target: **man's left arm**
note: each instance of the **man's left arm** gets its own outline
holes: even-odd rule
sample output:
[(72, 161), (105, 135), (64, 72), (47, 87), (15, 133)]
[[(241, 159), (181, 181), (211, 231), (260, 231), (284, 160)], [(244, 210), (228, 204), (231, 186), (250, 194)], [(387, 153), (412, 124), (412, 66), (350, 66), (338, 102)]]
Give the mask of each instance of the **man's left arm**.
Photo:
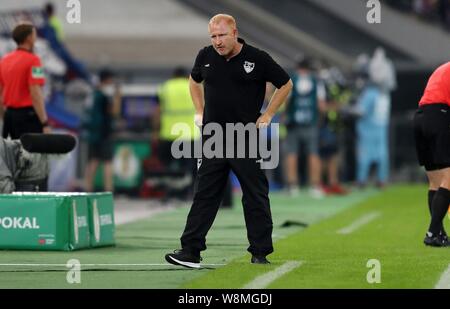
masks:
[(277, 88), (274, 93), (264, 114), (260, 116), (256, 123), (257, 128), (263, 128), (269, 126), (272, 119), (280, 107), (286, 100), (290, 92), (293, 87), (292, 81), (289, 76), (283, 68), (276, 62), (273, 59), (268, 53), (262, 51), (261, 56), (261, 63), (264, 67), (263, 79), (266, 81), (271, 83)]
[(256, 123), (257, 128), (262, 128), (267, 127), (270, 123), (272, 119), (277, 112), (281, 106), (286, 100), (289, 94), (293, 87), (293, 84), (290, 78), (288, 82), (278, 89), (276, 89), (264, 114), (260, 116)]

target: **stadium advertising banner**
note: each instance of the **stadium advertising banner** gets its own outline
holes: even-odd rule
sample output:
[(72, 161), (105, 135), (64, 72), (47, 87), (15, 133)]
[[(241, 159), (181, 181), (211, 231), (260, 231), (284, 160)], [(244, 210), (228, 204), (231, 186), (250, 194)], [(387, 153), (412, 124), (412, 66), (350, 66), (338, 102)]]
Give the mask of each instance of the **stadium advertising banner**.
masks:
[(16, 193), (12, 195), (0, 195), (0, 249), (47, 250), (70, 251), (92, 247), (96, 247), (108, 245), (114, 245), (114, 231), (115, 233), (112, 196), (108, 193), (90, 195), (86, 194), (62, 193), (43, 194), (35, 193)]

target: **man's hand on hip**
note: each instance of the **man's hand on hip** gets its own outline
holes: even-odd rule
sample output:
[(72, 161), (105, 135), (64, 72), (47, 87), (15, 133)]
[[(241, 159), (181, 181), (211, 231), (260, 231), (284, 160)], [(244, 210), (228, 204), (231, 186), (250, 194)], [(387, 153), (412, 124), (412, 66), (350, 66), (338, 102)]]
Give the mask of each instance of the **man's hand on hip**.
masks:
[(201, 128), (203, 123), (203, 114), (195, 114), (194, 118), (194, 122), (197, 127)]
[(44, 126), (43, 129), (43, 133), (46, 134), (50, 134), (52, 132), (51, 127), (47, 125), (48, 126)]
[(265, 128), (267, 128), (270, 124), (273, 117), (273, 116), (270, 115), (266, 113), (263, 113), (258, 119), (256, 123), (256, 127), (260, 129)]

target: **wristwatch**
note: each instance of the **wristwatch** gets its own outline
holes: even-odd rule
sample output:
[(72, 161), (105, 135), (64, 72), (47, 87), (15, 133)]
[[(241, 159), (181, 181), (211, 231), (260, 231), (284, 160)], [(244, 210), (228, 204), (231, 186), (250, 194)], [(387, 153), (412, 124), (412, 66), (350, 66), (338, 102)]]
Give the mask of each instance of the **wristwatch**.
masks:
[(42, 127), (45, 127), (49, 126), (48, 120), (44, 121), (46, 122), (41, 123)]

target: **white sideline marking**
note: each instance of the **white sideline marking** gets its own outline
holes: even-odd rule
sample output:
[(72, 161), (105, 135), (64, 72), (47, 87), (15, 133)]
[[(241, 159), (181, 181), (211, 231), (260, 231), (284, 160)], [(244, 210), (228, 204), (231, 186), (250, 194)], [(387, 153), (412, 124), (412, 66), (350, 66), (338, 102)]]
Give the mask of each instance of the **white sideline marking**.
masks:
[(450, 289), (450, 264), (449, 266), (445, 272), (442, 275), (439, 281), (434, 288), (437, 289)]
[(373, 212), (365, 215), (364, 215), (353, 222), (348, 226), (341, 229), (336, 232), (339, 234), (345, 234), (343, 235), (349, 234), (353, 232), (359, 228), (379, 217), (381, 214), (378, 212)]
[[(123, 264), (80, 264), (81, 267), (95, 267), (116, 266), (174, 266), (176, 265), (171, 265), (167, 263), (159, 263), (137, 264), (127, 264), (121, 263)], [(65, 267), (68, 265), (66, 264), (56, 264), (58, 263), (50, 264), (51, 263), (45, 264), (13, 264), (9, 263), (7, 264), (0, 264), (0, 268), (2, 266), (8, 266), (15, 267), (13, 266), (35, 267)], [(201, 266), (224, 266), (227, 264), (201, 264)]]
[(261, 289), (265, 288), (269, 285), (274, 281), (287, 273), (299, 267), (303, 263), (300, 261), (289, 261), (272, 271), (263, 275), (257, 277), (252, 281), (244, 286), (243, 289)]
[(117, 226), (142, 220), (150, 218), (158, 214), (167, 212), (175, 209), (175, 207), (171, 205), (161, 206), (156, 206), (148, 207), (148, 205), (143, 203), (137, 203), (131, 206), (134, 207), (124, 207), (125, 202), (119, 199), (117, 207), (115, 207), (114, 213), (115, 225)]

